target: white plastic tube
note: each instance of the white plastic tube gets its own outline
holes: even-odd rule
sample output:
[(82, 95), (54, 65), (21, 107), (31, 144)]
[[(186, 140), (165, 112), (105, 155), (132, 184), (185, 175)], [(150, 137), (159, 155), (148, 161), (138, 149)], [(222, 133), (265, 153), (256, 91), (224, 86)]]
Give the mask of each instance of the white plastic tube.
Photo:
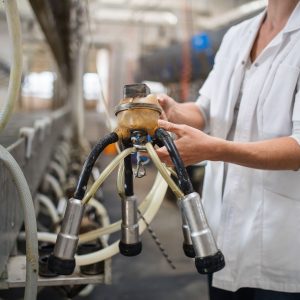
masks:
[(55, 161), (51, 161), (49, 165), (49, 169), (54, 171), (59, 179), (60, 183), (63, 184), (65, 183), (66, 179), (66, 174), (63, 168)]
[[(90, 231), (86, 233), (79, 235), (79, 243), (85, 243), (96, 239), (104, 235), (113, 233), (119, 231), (121, 224), (120, 220), (116, 222), (109, 225), (105, 227)], [(139, 206), (140, 212), (144, 215), (146, 212), (152, 201), (156, 201), (157, 194), (157, 190), (161, 190), (161, 186), (164, 181), (159, 173), (158, 173), (156, 177), (153, 185), (151, 189), (142, 202)], [(57, 234), (45, 232), (38, 232), (38, 241), (44, 242), (55, 243), (57, 238)], [(20, 232), (19, 239), (25, 239), (25, 234)]]
[[(164, 198), (168, 185), (163, 179), (160, 174), (158, 174), (156, 180), (158, 183), (155, 190), (152, 189), (153, 193), (149, 198), (149, 193), (147, 196), (149, 202), (149, 206), (144, 215), (144, 219), (145, 218), (149, 224), (150, 223), (158, 211)], [(75, 256), (76, 264), (80, 266), (83, 265), (87, 265), (102, 261), (118, 253), (119, 251), (119, 246), (118, 248), (119, 240), (111, 245), (101, 250), (94, 252), (90, 254)], [(139, 221), (140, 234), (147, 228), (143, 220)]]
[[(97, 229), (80, 235), (79, 238), (79, 243), (85, 243), (93, 240), (98, 238), (103, 235), (108, 234), (110, 234), (116, 232), (120, 230), (121, 224), (121, 220), (117, 221), (117, 222), (113, 223), (106, 227)], [(162, 178), (158, 173), (151, 189), (145, 198), (139, 206), (139, 211), (143, 214), (146, 212), (152, 201), (156, 201), (156, 191), (161, 189), (161, 184)], [(55, 239), (51, 237), (51, 239), (55, 241)]]
[(90, 189), (83, 198), (82, 203), (85, 204), (92, 198), (97, 191), (101, 185), (111, 173), (125, 157), (126, 157), (137, 150), (133, 147), (134, 148), (129, 148), (123, 151), (115, 157), (112, 161), (104, 170), (101, 174), (99, 178), (95, 181)]
[(54, 224), (58, 224), (60, 222), (60, 218), (54, 205), (51, 199), (45, 195), (41, 194), (37, 194), (36, 197), (37, 200), (39, 204), (41, 204), (47, 208), (50, 218), (51, 216), (52, 221)]
[(29, 188), (24, 175), (21, 169), (18, 164), (12, 156), (4, 147), (0, 145), (0, 159), (4, 164), (7, 168), (11, 174), (16, 185), (20, 201), (23, 209), (24, 215), (24, 219), (26, 235), (26, 269), (25, 300), (32, 300), (36, 299), (37, 293), (38, 267), (38, 248), (37, 229), (35, 213), (33, 202)]
[[(105, 228), (105, 227), (109, 226), (110, 222), (110, 221), (106, 208), (100, 202), (93, 198), (89, 201), (89, 203), (88, 204), (95, 208), (97, 213), (101, 218), (103, 227)], [(102, 237), (105, 241), (107, 244), (109, 236), (107, 233), (106, 235), (102, 235)]]
[(184, 197), (184, 195), (183, 193), (175, 183), (169, 175), (169, 172), (167, 168), (160, 160), (152, 144), (150, 142), (146, 144), (146, 148), (152, 160), (156, 167), (159, 171), (167, 183), (178, 199), (180, 199)]
[(19, 92), (21, 83), (22, 69), (22, 42), (20, 21), (18, 12), (17, 1), (15, 0), (5, 0), (6, 15), (9, 35), (11, 43), (12, 58), (8, 90), (6, 99), (0, 113), (0, 132), (4, 129), (8, 121), (13, 110), (15, 104), (19, 96)]
[(44, 180), (50, 185), (52, 189), (55, 193), (58, 199), (62, 198), (63, 196), (63, 191), (58, 181), (55, 177), (50, 174), (47, 173), (45, 176)]

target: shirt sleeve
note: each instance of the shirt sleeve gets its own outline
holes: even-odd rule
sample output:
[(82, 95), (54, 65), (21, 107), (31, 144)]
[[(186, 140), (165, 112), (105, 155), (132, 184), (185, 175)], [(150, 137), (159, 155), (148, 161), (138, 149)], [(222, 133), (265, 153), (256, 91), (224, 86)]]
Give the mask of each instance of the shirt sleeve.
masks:
[(297, 91), (298, 90), (295, 97), (295, 101), (293, 111), (293, 119), (292, 117), (293, 123), (293, 131), (291, 137), (298, 142), (299, 146), (300, 144), (300, 78), (298, 81)]
[(216, 74), (220, 71), (219, 64), (220, 59), (224, 59), (228, 55), (227, 50), (228, 52), (228, 44), (234, 35), (234, 27), (233, 27), (227, 31), (227, 32), (224, 36), (220, 47), (216, 54), (213, 68), (210, 72), (204, 83), (199, 91), (199, 96), (196, 101), (196, 104), (202, 114), (204, 118), (205, 124), (204, 132), (209, 133), (210, 129), (210, 115), (211, 101), (213, 96), (213, 92), (216, 88), (217, 81), (216, 78)]
[(210, 115), (210, 100), (209, 98), (205, 96), (200, 94), (196, 101), (196, 104), (200, 111), (204, 119), (205, 125), (203, 131), (207, 133), (209, 133)]
[(300, 80), (299, 78), (298, 85), (298, 92), (296, 93), (294, 105), (293, 110), (292, 120), (293, 122), (293, 128), (291, 137), (295, 139), (298, 143), (300, 146)]

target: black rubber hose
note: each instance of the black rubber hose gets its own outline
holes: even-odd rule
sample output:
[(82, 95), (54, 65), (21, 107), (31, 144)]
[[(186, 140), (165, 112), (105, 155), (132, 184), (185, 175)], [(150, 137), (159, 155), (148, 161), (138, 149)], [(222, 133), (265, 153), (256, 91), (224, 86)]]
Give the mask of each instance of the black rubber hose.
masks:
[[(134, 192), (133, 187), (133, 175), (132, 166), (131, 155), (128, 155), (124, 160), (124, 186), (125, 196), (133, 196)], [(128, 148), (129, 146), (130, 145), (125, 145), (125, 148)]]
[(74, 198), (77, 199), (82, 200), (85, 194), (87, 185), (94, 165), (99, 156), (104, 149), (110, 144), (114, 143), (118, 141), (118, 135), (114, 132), (112, 132), (100, 140), (94, 147), (87, 158), (82, 169), (76, 188), (74, 195)]
[(178, 177), (178, 184), (180, 188), (185, 195), (192, 193), (194, 190), (186, 169), (181, 158), (173, 140), (169, 134), (162, 128), (158, 128), (155, 133), (156, 137), (163, 143), (166, 148), (175, 167), (176, 172)]

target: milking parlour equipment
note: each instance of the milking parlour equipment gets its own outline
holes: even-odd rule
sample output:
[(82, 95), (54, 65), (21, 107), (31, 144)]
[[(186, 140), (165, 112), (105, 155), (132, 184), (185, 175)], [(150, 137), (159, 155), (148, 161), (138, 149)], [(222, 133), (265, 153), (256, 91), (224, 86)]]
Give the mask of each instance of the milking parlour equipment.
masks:
[[(85, 162), (78, 180), (74, 195), (68, 201), (60, 232), (58, 233), (54, 249), (48, 260), (48, 267), (51, 272), (61, 275), (67, 275), (72, 274), (77, 264), (82, 265), (81, 256), (75, 257), (78, 244), (92, 239), (102, 234), (113, 232), (121, 228), (121, 237), (120, 241), (87, 256), (85, 263), (94, 263), (118, 251), (125, 256), (136, 256), (143, 250), (140, 235), (143, 229), (139, 217), (139, 212), (145, 216), (155, 200), (149, 199), (138, 207), (137, 199), (134, 193), (131, 154), (143, 155), (146, 151), (162, 177), (177, 197), (183, 220), (183, 234), (184, 238), (183, 247), (186, 256), (195, 258), (195, 266), (200, 274), (210, 274), (222, 269), (226, 265), (223, 255), (217, 246), (211, 230), (206, 219), (199, 194), (193, 190), (191, 182), (178, 151), (172, 138), (167, 131), (158, 127), (158, 120), (162, 110), (155, 96), (151, 94), (147, 85), (143, 84), (124, 85), (124, 96), (115, 110), (117, 121), (117, 128), (99, 141), (91, 151)], [(99, 230), (93, 234), (79, 235), (79, 229), (86, 206), (97, 190), (109, 175), (120, 163), (117, 184), (121, 199), (122, 220)], [(103, 171), (88, 191), (88, 182), (94, 165), (101, 152), (109, 145), (118, 142), (122, 150)], [(177, 183), (170, 177), (170, 171), (159, 159), (154, 148), (155, 144), (160, 147), (165, 146), (170, 156), (174, 166)], [(142, 171), (143, 164), (141, 159), (137, 161), (137, 173)], [(157, 191), (153, 190), (149, 193), (154, 197)]]

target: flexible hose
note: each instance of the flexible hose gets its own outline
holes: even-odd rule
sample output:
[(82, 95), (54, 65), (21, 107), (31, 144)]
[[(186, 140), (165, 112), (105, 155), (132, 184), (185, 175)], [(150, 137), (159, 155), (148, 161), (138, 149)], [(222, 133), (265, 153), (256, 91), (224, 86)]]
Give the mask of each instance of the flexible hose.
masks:
[(18, 164), (8, 151), (2, 146), (0, 144), (0, 158), (11, 174), (16, 185), (19, 196), (24, 214), (24, 219), (26, 235), (26, 269), (25, 300), (32, 300), (36, 299), (37, 293), (38, 267), (38, 250), (37, 229), (35, 213), (33, 202), (29, 188), (23, 173), (21, 169)]
[[(79, 235), (79, 243), (86, 243), (96, 239), (102, 236), (102, 235), (111, 234), (120, 230), (121, 220), (111, 224), (106, 227), (93, 230), (83, 234)], [(145, 198), (142, 202), (139, 207), (139, 211), (144, 215), (146, 211), (150, 205), (151, 201), (156, 200), (156, 191), (161, 189), (161, 185), (164, 184), (161, 176), (158, 172), (153, 185), (151, 189)], [(57, 238), (57, 234), (44, 232), (38, 232), (38, 240), (42, 242), (55, 243)], [(25, 239), (25, 234), (20, 232), (19, 239)], [(124, 178), (122, 171), (118, 177)], [(124, 189), (123, 187), (122, 185), (122, 189)]]
[[(98, 201), (96, 199), (92, 198), (89, 202), (89, 206), (90, 205), (95, 208), (96, 211), (99, 216), (101, 217), (102, 225), (105, 228), (110, 225), (110, 219), (108, 215), (107, 211), (103, 204), (102, 204)], [(107, 244), (109, 236), (107, 233), (106, 235), (102, 235), (102, 237), (105, 241)]]
[(52, 189), (55, 193), (58, 199), (63, 198), (64, 194), (62, 189), (60, 185), (58, 180), (52, 175), (50, 174), (46, 174), (45, 177), (45, 182), (49, 183)]
[(158, 170), (178, 199), (179, 199), (183, 198), (184, 194), (183, 193), (169, 175), (168, 169), (167, 168), (160, 160), (158, 156), (151, 143), (150, 142), (146, 144), (146, 148), (153, 162)]
[(11, 63), (11, 68), (7, 95), (4, 106), (2, 108), (0, 114), (0, 132), (4, 129), (8, 121), (13, 110), (15, 104), (19, 96), (19, 91), (21, 83), (22, 69), (22, 42), (20, 21), (18, 12), (17, 1), (15, 0), (5, 0), (6, 15), (9, 35), (11, 43), (12, 58)]
[(51, 161), (49, 165), (50, 170), (54, 171), (56, 174), (61, 184), (64, 184), (66, 181), (66, 174), (63, 168), (55, 161)]
[(54, 157), (53, 157), (55, 161), (57, 161), (65, 171), (65, 173), (68, 169), (68, 162), (64, 155), (60, 154), (62, 153), (56, 152), (54, 153)]
[(56, 208), (53, 203), (51, 199), (45, 195), (41, 194), (37, 194), (36, 197), (36, 198), (38, 202), (46, 207), (49, 213), (50, 218), (51, 216), (52, 221), (54, 224), (58, 224), (60, 222), (60, 218), (58, 215)]
[(192, 193), (194, 190), (191, 182), (183, 162), (181, 158), (173, 140), (169, 134), (162, 128), (158, 128), (155, 133), (156, 137), (161, 141), (162, 141), (168, 152), (173, 163), (175, 167), (176, 172), (178, 176), (178, 182), (179, 186), (185, 195)]
[[(153, 188), (155, 185), (155, 189), (151, 188), (151, 196), (149, 192), (146, 198), (148, 198), (144, 200), (149, 203), (149, 206), (145, 212), (144, 217), (149, 224), (151, 222), (158, 211), (162, 203), (168, 186), (166, 182), (165, 182), (159, 173), (156, 178)], [(116, 242), (109, 246), (101, 250), (94, 252), (90, 254), (75, 256), (76, 261), (76, 265), (80, 266), (83, 265), (87, 265), (102, 261), (118, 253), (119, 251), (119, 241)], [(141, 218), (139, 221), (140, 234), (146, 229), (146, 225)]]
[(83, 204), (86, 204), (94, 195), (97, 191), (101, 185), (110, 174), (117, 166), (120, 162), (122, 160), (126, 157), (132, 153), (136, 151), (136, 149), (134, 148), (128, 148), (117, 155), (101, 174), (98, 179), (94, 182), (92, 186), (88, 192), (84, 197), (82, 201)]
[(124, 190), (125, 196), (131, 196), (134, 194), (133, 185), (133, 174), (132, 167), (131, 156), (128, 156), (124, 158), (124, 175), (123, 173), (124, 179)]
[(110, 144), (114, 143), (118, 141), (118, 135), (114, 132), (111, 133), (107, 135), (96, 144), (90, 153), (84, 164), (83, 168), (78, 181), (74, 195), (74, 198), (80, 200), (84, 197), (89, 179), (92, 171), (92, 169), (96, 161), (103, 150)]
[(124, 184), (124, 175), (123, 177), (124, 171), (124, 162), (121, 161), (118, 168), (117, 181), (117, 183), (116, 184), (118, 193), (121, 199), (124, 197), (125, 197)]

